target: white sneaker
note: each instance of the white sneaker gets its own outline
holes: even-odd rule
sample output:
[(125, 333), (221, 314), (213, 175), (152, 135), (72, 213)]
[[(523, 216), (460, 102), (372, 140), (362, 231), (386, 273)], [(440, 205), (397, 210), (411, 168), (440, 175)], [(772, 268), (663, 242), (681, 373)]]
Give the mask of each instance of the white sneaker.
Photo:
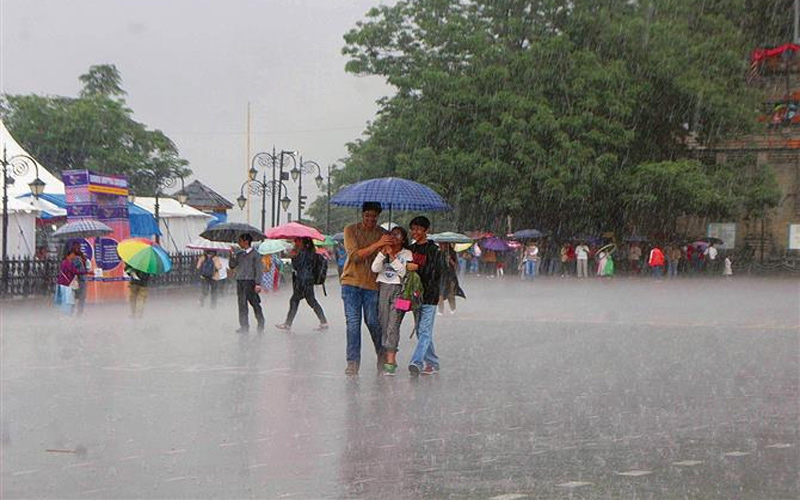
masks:
[(456, 310), (450, 310), (450, 314), (453, 315), (457, 314), (456, 313)]
[(443, 313), (441, 311), (437, 311), (436, 315), (439, 316), (443, 316)]

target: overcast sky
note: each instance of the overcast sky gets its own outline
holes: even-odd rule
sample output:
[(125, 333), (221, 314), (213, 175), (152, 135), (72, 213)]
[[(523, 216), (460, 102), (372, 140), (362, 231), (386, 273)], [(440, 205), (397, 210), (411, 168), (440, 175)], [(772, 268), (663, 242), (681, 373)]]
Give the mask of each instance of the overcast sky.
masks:
[[(0, 93), (76, 96), (80, 88), (78, 77), (94, 64), (114, 63), (121, 72), (128, 102), (138, 120), (152, 129), (160, 129), (176, 142), (182, 157), (189, 161), (196, 177), (234, 202), (249, 165), (246, 147), (247, 103), (251, 103), (251, 153), (276, 148), (297, 151), (325, 166), (346, 155), (345, 143), (358, 138), (377, 110), (376, 99), (392, 92), (378, 77), (356, 77), (344, 72), (343, 35), (372, 7), (387, 1), (383, 0), (0, 0)], [(303, 182), (311, 200), (317, 195), (311, 175)]]

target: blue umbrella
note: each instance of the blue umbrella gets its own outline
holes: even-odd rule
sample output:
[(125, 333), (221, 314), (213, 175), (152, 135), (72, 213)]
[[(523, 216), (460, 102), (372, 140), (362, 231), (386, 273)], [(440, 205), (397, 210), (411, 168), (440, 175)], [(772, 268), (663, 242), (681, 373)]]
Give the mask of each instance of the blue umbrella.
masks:
[(536, 229), (524, 229), (513, 233), (514, 239), (534, 239), (543, 237), (544, 233)]
[(342, 189), (332, 197), (331, 203), (338, 206), (353, 207), (361, 207), (364, 202), (380, 202), (384, 207), (390, 210), (413, 211), (446, 211), (452, 208), (431, 188), (413, 181), (392, 177), (368, 179), (349, 186)]

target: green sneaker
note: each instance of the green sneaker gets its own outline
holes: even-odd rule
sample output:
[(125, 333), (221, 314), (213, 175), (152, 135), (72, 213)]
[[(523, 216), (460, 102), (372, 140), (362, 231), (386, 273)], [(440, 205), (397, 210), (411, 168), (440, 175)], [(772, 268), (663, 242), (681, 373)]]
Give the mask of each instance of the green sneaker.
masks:
[(383, 365), (383, 369), (384, 375), (390, 376), (394, 376), (396, 372), (397, 364), (392, 364), (386, 363)]

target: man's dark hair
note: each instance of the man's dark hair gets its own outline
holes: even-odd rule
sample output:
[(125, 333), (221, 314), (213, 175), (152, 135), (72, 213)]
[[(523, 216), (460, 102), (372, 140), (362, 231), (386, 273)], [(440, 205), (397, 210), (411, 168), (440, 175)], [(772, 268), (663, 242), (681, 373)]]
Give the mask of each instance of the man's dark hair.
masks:
[(247, 233), (243, 233), (245, 234), (241, 234), (239, 238), (243, 240), (249, 242), (247, 243), (252, 243), (253, 239), (251, 234)]
[(370, 202), (364, 202), (362, 205), (362, 213), (368, 211), (375, 211), (380, 214), (382, 211), (382, 206), (380, 202), (368, 201)]
[(413, 226), (417, 226), (422, 227), (426, 230), (430, 228), (431, 222), (427, 217), (423, 216), (418, 216), (410, 220), (409, 227)]

